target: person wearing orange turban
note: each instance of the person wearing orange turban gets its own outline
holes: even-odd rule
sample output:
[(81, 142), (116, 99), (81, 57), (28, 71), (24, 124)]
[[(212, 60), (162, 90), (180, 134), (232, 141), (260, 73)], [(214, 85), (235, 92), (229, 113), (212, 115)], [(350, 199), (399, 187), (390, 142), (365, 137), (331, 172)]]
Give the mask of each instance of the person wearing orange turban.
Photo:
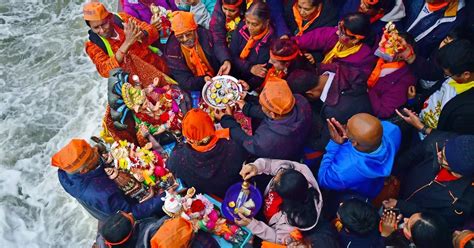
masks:
[(85, 44), (85, 48), (86, 52), (96, 66), (100, 75), (105, 78), (109, 78), (109, 71), (115, 68), (124, 67), (126, 54), (134, 54), (148, 63), (154, 66), (159, 70), (166, 73), (167, 67), (162, 58), (148, 48), (158, 37), (158, 30), (151, 25), (141, 21), (123, 12), (116, 14), (110, 13), (103, 4), (97, 1), (86, 3), (83, 7), (83, 17), (89, 29), (89, 39)]
[(297, 94), (293, 94), (286, 81), (276, 77), (271, 77), (267, 81), (262, 91), (259, 96), (259, 103), (246, 102), (241, 99), (237, 104), (244, 114), (252, 118), (262, 119), (261, 123), (255, 131), (253, 135), (247, 135), (232, 116), (232, 110), (230, 107), (224, 112), (217, 112), (216, 116), (223, 128), (230, 128), (231, 138), (235, 140), (245, 148), (250, 153), (258, 157), (292, 160), (298, 161), (300, 159), (302, 150), (310, 131), (312, 114), (309, 102), (301, 95)]
[(126, 212), (131, 212), (136, 219), (140, 219), (156, 215), (164, 215), (161, 208), (163, 204), (162, 196), (157, 194), (156, 196), (142, 203), (135, 202), (126, 196), (122, 190), (118, 188), (115, 182), (108, 177), (103, 168), (108, 166), (100, 154), (97, 147), (93, 147), (82, 139), (72, 139), (69, 143), (52, 156), (51, 161), (51, 165), (58, 168), (58, 174), (59, 182), (67, 193), (73, 197), (94, 217), (100, 221), (104, 221), (108, 217), (120, 210)]
[(191, 109), (185, 116), (182, 123), (182, 131), (183, 135), (186, 139), (186, 144), (180, 146), (174, 150), (167, 162), (167, 168), (177, 177), (183, 180), (186, 185), (192, 185), (200, 192), (214, 195), (223, 198), (228, 187), (240, 180), (239, 172), (243, 163), (246, 159), (247, 155), (244, 149), (237, 143), (230, 139), (229, 129), (224, 129), (216, 130), (214, 123), (208, 113), (200, 109)]
[(166, 45), (164, 53), (172, 76), (176, 79), (182, 89), (187, 90), (194, 90), (199, 91), (210, 78), (215, 76), (217, 72), (221, 71), (220, 67), (230, 67), (230, 59), (226, 59), (219, 61), (215, 55), (216, 52), (214, 48), (210, 31), (196, 24), (193, 13), (181, 11), (176, 11), (172, 13), (171, 24), (172, 33)]

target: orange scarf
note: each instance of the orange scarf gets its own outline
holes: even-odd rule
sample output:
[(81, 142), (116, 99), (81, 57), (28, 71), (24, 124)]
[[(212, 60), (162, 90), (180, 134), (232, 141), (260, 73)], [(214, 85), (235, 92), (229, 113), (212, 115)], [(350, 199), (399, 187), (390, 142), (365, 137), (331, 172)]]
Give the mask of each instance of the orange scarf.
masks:
[(436, 3), (427, 3), (427, 6), (430, 11), (433, 12), (437, 11), (447, 6), (449, 3), (447, 0), (446, 2)]
[(257, 90), (259, 92), (263, 89), (269, 79), (270, 78), (274, 77), (278, 78), (283, 79), (286, 75), (285, 71), (281, 70), (282, 71), (277, 71), (273, 65), (267, 72), (266, 76), (262, 84)]
[(188, 67), (193, 73), (193, 75), (198, 76), (205, 76), (207, 75), (212, 77), (214, 74), (213, 68), (210, 65), (202, 48), (197, 40), (196, 41), (196, 45), (192, 48), (188, 48), (182, 45), (181, 46), (181, 50), (185, 58), (186, 63)]
[(249, 56), (250, 52), (257, 42), (267, 35), (269, 31), (269, 27), (267, 26), (265, 30), (260, 34), (255, 36), (250, 36), (250, 37), (240, 54), (240, 59), (245, 59)]
[(230, 130), (229, 128), (225, 128), (227, 129), (216, 130), (213, 136), (209, 142), (205, 145), (198, 145), (192, 142), (190, 142), (191, 147), (195, 150), (199, 152), (206, 152), (212, 150), (215, 146), (219, 139), (224, 139), (222, 138), (229, 140), (230, 138)]
[(383, 69), (390, 68), (397, 69), (401, 68), (406, 65), (404, 61), (394, 62), (386, 62), (381, 58), (379, 58), (377, 63), (374, 69), (368, 79), (367, 83), (369, 88), (373, 88), (376, 84), (377, 83)]
[(321, 5), (314, 11), (317, 12), (312, 14), (314, 15), (303, 27), (303, 21), (304, 21), (297, 8), (297, 3), (296, 1), (292, 8), (293, 13), (294, 15), (295, 21), (298, 27), (298, 33), (294, 36), (301, 36), (306, 29), (318, 18), (321, 12)]
[(253, 0), (247, 0), (246, 3), (246, 9), (248, 9), (251, 5), (253, 2)]

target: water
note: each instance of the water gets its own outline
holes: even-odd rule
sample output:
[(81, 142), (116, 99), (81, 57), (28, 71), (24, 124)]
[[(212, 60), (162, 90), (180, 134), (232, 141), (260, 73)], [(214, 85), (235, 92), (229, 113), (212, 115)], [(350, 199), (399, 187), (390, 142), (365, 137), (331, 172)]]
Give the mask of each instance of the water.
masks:
[[(63, 190), (58, 181), (55, 167), (50, 167), (50, 157), (73, 137), (87, 138), (98, 134), (106, 100), (106, 80), (99, 77), (94, 66), (84, 52), (84, 42), (87, 37), (87, 28), (82, 18), (82, 1), (1, 0), (0, 5), (0, 194), (0, 247), (90, 247), (94, 239), (97, 224), (74, 199)], [(109, 10), (116, 4), (108, 1)]]

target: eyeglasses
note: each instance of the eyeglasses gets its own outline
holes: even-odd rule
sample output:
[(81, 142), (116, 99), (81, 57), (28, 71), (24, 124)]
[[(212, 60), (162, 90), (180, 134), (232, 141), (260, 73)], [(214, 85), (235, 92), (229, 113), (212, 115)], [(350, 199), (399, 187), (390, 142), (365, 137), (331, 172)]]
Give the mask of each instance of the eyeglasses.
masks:
[(339, 35), (340, 37), (344, 36), (349, 38), (352, 39), (356, 39), (363, 40), (365, 37), (366, 36), (354, 34), (344, 26), (344, 21), (340, 21), (338, 24), (338, 29)]
[(444, 143), (440, 151), (440, 145), (439, 147), (438, 142), (435, 143), (436, 148), (436, 152), (438, 159), (438, 164), (442, 167), (450, 170), (449, 164), (445, 163), (446, 159), (445, 149), (445, 145)]

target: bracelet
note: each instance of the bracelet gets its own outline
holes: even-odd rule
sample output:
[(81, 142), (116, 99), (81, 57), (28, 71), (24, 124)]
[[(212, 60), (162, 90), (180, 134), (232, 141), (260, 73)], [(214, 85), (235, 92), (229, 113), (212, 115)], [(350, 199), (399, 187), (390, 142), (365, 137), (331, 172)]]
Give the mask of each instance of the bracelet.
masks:
[(420, 131), (423, 135), (427, 135), (427, 130), (428, 128), (425, 124)]

